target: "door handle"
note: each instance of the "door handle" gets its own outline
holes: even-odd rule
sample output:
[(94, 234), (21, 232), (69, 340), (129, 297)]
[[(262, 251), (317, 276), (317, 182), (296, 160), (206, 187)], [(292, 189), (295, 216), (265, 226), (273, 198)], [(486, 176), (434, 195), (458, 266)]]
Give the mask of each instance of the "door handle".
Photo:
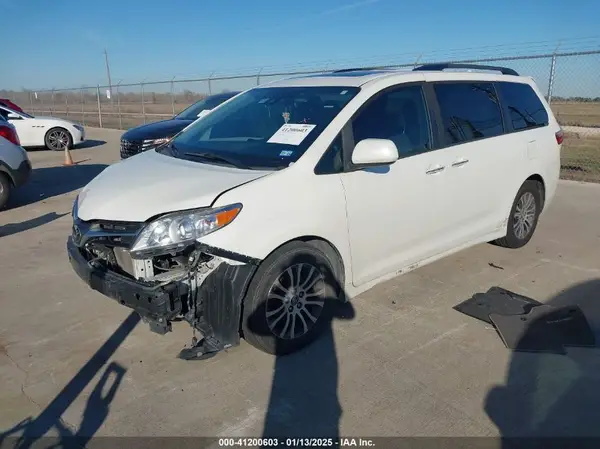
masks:
[(437, 166), (426, 171), (427, 172), (425, 173), (429, 175), (438, 173), (444, 170), (446, 168), (443, 166), (437, 165), (439, 166)]
[(459, 167), (464, 165), (468, 163), (470, 161), (467, 159), (460, 159), (452, 163), (452, 167)]

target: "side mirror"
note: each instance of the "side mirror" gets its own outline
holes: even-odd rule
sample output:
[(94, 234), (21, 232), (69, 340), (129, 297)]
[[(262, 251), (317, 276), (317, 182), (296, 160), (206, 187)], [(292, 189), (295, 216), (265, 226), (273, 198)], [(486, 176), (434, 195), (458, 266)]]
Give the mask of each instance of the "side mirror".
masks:
[(7, 119), (10, 120), (20, 120), (23, 118), (19, 115), (14, 113), (10, 113), (10, 111), (7, 115)]
[(352, 154), (352, 163), (358, 167), (391, 165), (399, 159), (399, 154), (396, 146), (393, 141), (386, 139), (364, 139), (357, 143)]

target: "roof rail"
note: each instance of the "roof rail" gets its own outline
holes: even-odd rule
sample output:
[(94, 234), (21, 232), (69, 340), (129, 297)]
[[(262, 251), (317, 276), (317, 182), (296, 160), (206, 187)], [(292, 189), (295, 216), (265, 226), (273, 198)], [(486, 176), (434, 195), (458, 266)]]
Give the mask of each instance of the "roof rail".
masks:
[(334, 70), (330, 73), (341, 73), (359, 71), (377, 70), (381, 70), (381, 67), (362, 67), (358, 68), (348, 68), (344, 69)]
[(470, 69), (489, 70), (498, 71), (505, 75), (509, 75), (520, 76), (515, 70), (508, 68), (504, 67), (484, 65), (474, 64), (450, 63), (436, 63), (434, 64), (425, 64), (420, 66), (413, 69), (413, 71), (442, 71), (445, 69)]

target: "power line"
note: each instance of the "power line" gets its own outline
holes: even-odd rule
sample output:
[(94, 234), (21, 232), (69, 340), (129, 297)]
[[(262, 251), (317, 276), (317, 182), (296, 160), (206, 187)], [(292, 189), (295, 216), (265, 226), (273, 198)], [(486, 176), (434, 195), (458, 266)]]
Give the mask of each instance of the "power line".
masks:
[[(213, 79), (232, 77), (253, 77), (260, 72), (265, 77), (285, 74), (285, 72), (307, 72), (331, 70), (351, 66), (409, 66), (419, 60), (420, 63), (449, 61), (466, 59), (471, 60), (483, 60), (491, 58), (500, 58), (507, 60), (556, 53), (565, 53), (600, 50), (600, 36), (589, 36), (583, 37), (561, 39), (559, 47), (556, 40), (546, 40), (505, 44), (442, 50), (416, 51), (360, 57), (310, 61), (292, 64), (278, 64), (224, 69), (207, 72), (173, 76), (169, 75), (162, 78), (169, 80)], [(104, 52), (109, 91), (112, 99), (112, 83), (107, 50), (105, 48)]]

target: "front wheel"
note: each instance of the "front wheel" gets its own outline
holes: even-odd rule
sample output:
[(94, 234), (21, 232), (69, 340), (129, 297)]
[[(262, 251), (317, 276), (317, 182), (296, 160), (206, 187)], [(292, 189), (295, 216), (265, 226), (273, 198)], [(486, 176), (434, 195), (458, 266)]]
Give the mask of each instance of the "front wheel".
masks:
[(537, 225), (542, 206), (541, 190), (539, 182), (528, 180), (522, 186), (516, 196), (509, 217), (506, 236), (496, 241), (498, 245), (509, 248), (520, 248), (527, 244), (532, 237)]
[(302, 242), (292, 242), (281, 247), (261, 263), (250, 285), (244, 301), (244, 311), (242, 321), (243, 336), (250, 344), (269, 354), (284, 355), (298, 350), (315, 340), (331, 321), (336, 302), (340, 294), (340, 269), (335, 257), (326, 248)]
[(60, 128), (51, 128), (46, 134), (45, 139), (45, 143), (46, 147), (50, 150), (57, 151), (62, 151), (66, 149), (71, 149), (73, 144), (72, 138), (70, 134), (66, 129)]

